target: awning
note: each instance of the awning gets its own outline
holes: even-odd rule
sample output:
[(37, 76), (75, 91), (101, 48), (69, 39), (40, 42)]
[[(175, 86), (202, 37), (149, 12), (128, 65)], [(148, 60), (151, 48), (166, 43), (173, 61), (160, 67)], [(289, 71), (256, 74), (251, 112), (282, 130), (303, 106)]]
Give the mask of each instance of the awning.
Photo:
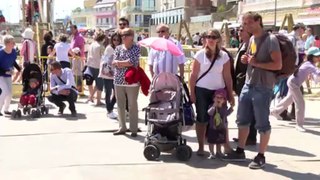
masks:
[(94, 8), (96, 9), (99, 8), (111, 7), (114, 6), (114, 3), (109, 3), (107, 4), (98, 4), (93, 7)]

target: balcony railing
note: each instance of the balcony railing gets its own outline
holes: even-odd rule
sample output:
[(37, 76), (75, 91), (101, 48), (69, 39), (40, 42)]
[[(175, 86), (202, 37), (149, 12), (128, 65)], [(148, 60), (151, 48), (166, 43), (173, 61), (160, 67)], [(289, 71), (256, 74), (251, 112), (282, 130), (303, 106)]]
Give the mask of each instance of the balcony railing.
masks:
[(133, 6), (128, 6), (124, 8), (121, 10), (127, 13), (136, 13), (151, 12), (155, 12), (156, 10), (156, 8), (154, 7), (149, 7)]

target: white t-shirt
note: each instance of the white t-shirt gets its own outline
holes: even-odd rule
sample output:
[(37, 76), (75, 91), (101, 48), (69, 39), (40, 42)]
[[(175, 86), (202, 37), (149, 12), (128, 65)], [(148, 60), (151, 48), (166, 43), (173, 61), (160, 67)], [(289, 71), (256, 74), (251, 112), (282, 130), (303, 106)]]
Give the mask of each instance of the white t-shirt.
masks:
[[(196, 86), (199, 87), (208, 89), (213, 90), (222, 89), (220, 88), (225, 88), (225, 84), (223, 76), (223, 65), (229, 61), (229, 57), (227, 53), (221, 50), (220, 50), (219, 54), (219, 58), (216, 59), (214, 64), (210, 71), (201, 79), (197, 82)], [(207, 71), (211, 64), (211, 61), (206, 57), (205, 53), (205, 49), (201, 49), (196, 53), (194, 57), (196, 61), (200, 62), (200, 71), (197, 79), (205, 72)]]
[(100, 64), (102, 56), (104, 52), (104, 48), (103, 48), (102, 44), (101, 44), (96, 41), (94, 41), (90, 46), (88, 50), (87, 62), (87, 66), (90, 67), (97, 69), (101, 68), (100, 67)]
[(70, 49), (70, 44), (61, 42), (55, 44), (54, 48), (56, 52), (56, 60), (59, 62), (63, 61), (68, 62), (70, 62), (68, 55), (68, 53)]

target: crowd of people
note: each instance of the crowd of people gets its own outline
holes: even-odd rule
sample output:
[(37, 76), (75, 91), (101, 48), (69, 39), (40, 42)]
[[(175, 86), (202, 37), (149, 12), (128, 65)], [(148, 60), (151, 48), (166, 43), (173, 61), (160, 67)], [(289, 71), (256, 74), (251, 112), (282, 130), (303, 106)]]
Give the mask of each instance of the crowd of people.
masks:
[[(294, 117), (297, 122), (297, 130), (304, 131), (305, 103), (300, 88), (303, 82), (311, 75), (320, 76), (320, 70), (315, 66), (320, 60), (320, 53), (318, 39), (312, 35), (310, 28), (306, 28), (302, 23), (296, 24), (290, 34), (284, 33), (292, 43), (297, 55), (296, 63), (297, 71), (279, 81), (275, 72), (287, 65), (282, 63), (282, 56), (278, 39), (275, 35), (264, 31), (262, 17), (256, 12), (247, 12), (242, 19), (242, 25), (236, 33), (242, 43), (232, 42), (235, 48), (239, 46), (235, 60), (223, 46), (222, 36), (218, 30), (210, 29), (203, 33), (196, 33), (192, 40), (202, 47), (193, 57), (189, 86), (191, 101), (195, 104), (196, 112), (196, 122), (195, 129), (198, 142), (197, 155), (204, 156), (206, 139), (209, 143), (210, 159), (219, 158), (226, 160), (245, 160), (245, 154), (244, 150), (246, 145), (255, 145), (257, 141), (257, 130), (260, 135), (260, 141), (258, 153), (248, 166), (253, 169), (262, 168), (265, 164), (265, 154), (271, 134), (270, 114), (277, 116), (285, 111), (290, 104), (295, 103)], [(98, 106), (104, 104), (101, 100), (101, 93), (105, 90), (105, 104), (108, 118), (119, 120), (119, 128), (113, 135), (122, 135), (130, 131), (132, 137), (136, 137), (138, 132), (138, 102), (139, 88), (143, 85), (138, 82), (128, 82), (124, 74), (131, 68), (139, 68), (140, 48), (135, 42), (135, 33), (126, 18), (119, 18), (119, 29), (108, 36), (101, 30), (96, 30), (92, 41), (85, 54), (85, 41), (75, 25), (71, 25), (71, 44), (67, 43), (67, 36), (60, 33), (58, 42), (54, 41), (53, 35), (49, 32), (44, 35), (45, 42), (41, 49), (41, 55), (46, 57), (41, 58), (41, 63), (47, 73), (51, 94), (47, 99), (58, 107), (58, 113), (63, 114), (66, 107), (64, 101), (68, 102), (72, 117), (77, 115), (76, 104), (78, 93), (83, 90), (82, 75), (85, 80), (89, 90), (88, 103), (94, 103)], [(17, 54), (15, 48), (14, 38), (6, 34), (3, 39), (4, 46), (0, 51), (0, 116), (4, 105), (4, 114), (10, 114), (9, 107), (12, 95), (12, 77), (14, 67), (19, 71), (37, 60), (33, 57), (36, 52), (32, 29), (27, 28), (23, 34), (24, 39), (20, 53), (24, 61), (22, 68), (16, 62)], [(152, 78), (162, 72), (166, 72), (179, 75), (184, 80), (184, 65), (186, 61), (185, 56), (174, 56), (168, 51), (159, 51), (152, 48), (148, 54), (147, 64)], [(235, 105), (234, 91), (238, 97), (237, 121), (239, 136), (233, 140), (239, 143), (235, 151), (229, 145), (228, 125), (227, 116), (232, 112)], [(181, 43), (170, 35), (169, 25), (159, 24), (156, 29), (158, 36), (173, 42), (182, 51), (183, 38)], [(270, 111), (270, 103), (274, 96), (274, 88), (277, 83), (282, 83), (288, 92), (280, 94), (284, 98)], [(30, 80), (30, 87), (37, 85), (35, 80)], [(127, 115), (130, 123), (129, 129), (126, 125)], [(117, 114), (113, 109), (117, 103)], [(33, 103), (25, 100), (24, 104)], [(213, 149), (216, 144), (216, 153)], [(106, 46), (105, 39), (109, 41)], [(220, 149), (224, 146), (224, 152)]]

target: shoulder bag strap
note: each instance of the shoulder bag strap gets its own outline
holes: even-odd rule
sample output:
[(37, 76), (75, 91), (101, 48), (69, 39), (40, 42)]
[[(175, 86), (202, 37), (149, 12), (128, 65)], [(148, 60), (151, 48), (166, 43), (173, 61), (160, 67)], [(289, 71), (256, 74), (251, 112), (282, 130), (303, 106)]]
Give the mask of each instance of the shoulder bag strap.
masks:
[[(210, 66), (207, 71), (202, 74), (196, 81), (196, 83), (200, 80), (210, 71), (214, 64), (216, 60), (219, 53), (217, 53), (214, 58), (213, 61), (212, 61)], [(205, 53), (204, 56), (205, 58)]]
[[(62, 83), (66, 84), (66, 82), (65, 81), (60, 78), (62, 77), (57, 76), (57, 77)], [(74, 89), (77, 90), (76, 87), (72, 86), (70, 87)]]

